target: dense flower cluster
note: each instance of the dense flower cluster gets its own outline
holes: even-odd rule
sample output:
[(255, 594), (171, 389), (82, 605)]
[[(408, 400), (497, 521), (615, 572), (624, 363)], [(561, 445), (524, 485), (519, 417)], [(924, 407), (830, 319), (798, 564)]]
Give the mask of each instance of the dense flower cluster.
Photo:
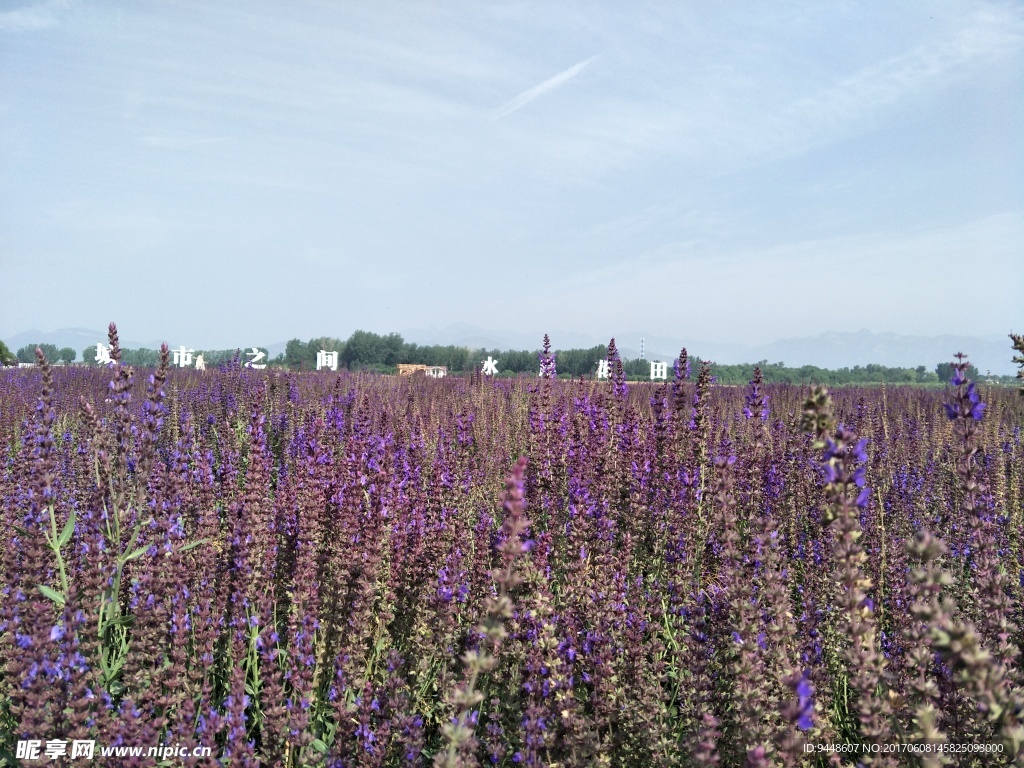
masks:
[(760, 366), (755, 366), (753, 377), (750, 382), (744, 405), (743, 414), (748, 419), (756, 417), (765, 422), (770, 414), (768, 406), (769, 397), (763, 393), (763, 376)]
[(543, 347), (538, 356), (539, 364), (539, 373), (541, 378), (549, 379), (553, 379), (557, 378), (556, 354), (551, 351), (550, 337), (545, 333), (543, 340)]
[(162, 366), (143, 375), (121, 365), (114, 328), (110, 368), (19, 369), (0, 376), (0, 647), (0, 761), (24, 738), (95, 739), (105, 744), (199, 743), (215, 748), (207, 766), (816, 766), (853, 757), (805, 750), (805, 744), (857, 744), (862, 764), (939, 766), (950, 761), (935, 750), (895, 756), (867, 750), (881, 745), (994, 744), (1003, 751), (955, 756), (958, 766), (1019, 763), (1024, 739), (1020, 660), (1024, 551), (1020, 534), (1024, 504), (1024, 397), (968, 382), (962, 359), (946, 392), (914, 388), (814, 390), (764, 384), (756, 374), (748, 389), (717, 386), (705, 364), (692, 382), (684, 350), (671, 383), (626, 385), (611, 344), (608, 381), (399, 378), (366, 374), (252, 372), (235, 363), (203, 373)]

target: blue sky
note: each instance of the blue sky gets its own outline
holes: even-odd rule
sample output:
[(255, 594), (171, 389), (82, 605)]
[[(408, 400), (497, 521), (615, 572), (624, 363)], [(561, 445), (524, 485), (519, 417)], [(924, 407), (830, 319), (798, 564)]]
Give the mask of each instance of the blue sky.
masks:
[(382, 332), (463, 322), (498, 330), (564, 329), (603, 338), (626, 329), (671, 337), (758, 342), (826, 331), (997, 334), (1024, 327), (1024, 10), (1020, 3), (366, 3), (218, 2), (0, 2), (0, 334), (118, 322), (126, 337), (210, 347), (263, 344), (363, 328)]

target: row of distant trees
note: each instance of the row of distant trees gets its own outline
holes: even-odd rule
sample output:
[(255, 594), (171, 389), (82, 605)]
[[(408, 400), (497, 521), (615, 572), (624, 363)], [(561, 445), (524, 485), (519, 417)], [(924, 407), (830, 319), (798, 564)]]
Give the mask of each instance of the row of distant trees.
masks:
[[(393, 371), (400, 362), (445, 366), (452, 373), (472, 372), (488, 355), (498, 361), (499, 375), (510, 376), (522, 373), (538, 373), (538, 351), (520, 350), (474, 349), (453, 345), (419, 345), (407, 342), (397, 333), (383, 335), (357, 329), (347, 340), (319, 336), (306, 342), (296, 338), (287, 342), (285, 352), (266, 362), (271, 366), (300, 370), (315, 370), (318, 351), (338, 352), (341, 366), (353, 370)], [(905, 384), (924, 384), (946, 382), (952, 377), (952, 363), (940, 363), (934, 369), (889, 367), (875, 364), (838, 369), (827, 369), (814, 366), (788, 367), (781, 362), (773, 363), (762, 361), (760, 365), (766, 383), (820, 383), (828, 385), (882, 383)], [(584, 377), (593, 375), (600, 360), (607, 356), (605, 344), (585, 349), (557, 350), (557, 371), (560, 376)], [(34, 362), (37, 345), (49, 360), (71, 364), (78, 357), (71, 347), (58, 348), (52, 344), (25, 345), (14, 354), (0, 341), (0, 363)], [(713, 364), (712, 371), (718, 383), (743, 385), (753, 377), (754, 364), (725, 365)], [(157, 349), (122, 349), (122, 362), (133, 367), (155, 367), (160, 363)], [(237, 357), (243, 363), (247, 360), (243, 350), (198, 350), (208, 367), (222, 365)], [(647, 380), (650, 373), (649, 361), (641, 359), (623, 359), (624, 372), (629, 378)], [(96, 346), (91, 346), (82, 351), (82, 361), (96, 363)], [(972, 379), (979, 379), (979, 371), (972, 365), (967, 372)], [(690, 358), (694, 371), (701, 363), (700, 358)]]
[[(35, 345), (26, 345), (17, 350), (15, 357), (18, 363), (36, 363), (35, 351), (38, 346), (49, 361), (70, 364), (77, 359), (77, 351), (70, 347), (59, 348), (52, 344), (46, 343), (42, 343)], [(3, 345), (0, 355), (10, 356), (9, 350)]]
[[(271, 361), (295, 369), (313, 370), (316, 366), (317, 353), (321, 350), (339, 353), (339, 363), (350, 370), (391, 368), (404, 363), (444, 366), (452, 373), (471, 372), (489, 356), (497, 360), (500, 373), (507, 375), (539, 372), (539, 350), (507, 350), (480, 348), (475, 349), (454, 345), (421, 345), (407, 342), (398, 334), (381, 335), (364, 331), (356, 331), (346, 340), (327, 337), (314, 338), (307, 342), (294, 338), (287, 343), (284, 355)], [(561, 350), (557, 352), (557, 368), (560, 375), (580, 377), (594, 374), (598, 361), (607, 356), (607, 347), (602, 344), (586, 349)], [(639, 361), (623, 361), (626, 373), (633, 376), (649, 375), (648, 363)]]
[[(121, 362), (132, 367), (158, 367), (160, 359), (160, 351), (146, 348), (137, 349), (121, 349)], [(205, 364), (209, 367), (214, 367), (231, 361), (237, 357), (242, 364), (247, 360), (242, 350), (235, 349), (227, 350), (196, 350), (192, 351), (193, 361), (197, 356), (202, 355)], [(94, 364), (97, 358), (97, 350), (95, 344), (85, 349), (82, 356), (85, 363)], [(261, 362), (267, 362), (266, 358)]]
[[(948, 382), (952, 377), (952, 363), (939, 363), (932, 371), (922, 365), (915, 368), (891, 367), (875, 364), (834, 369), (826, 369), (815, 366), (787, 367), (782, 362), (772, 363), (762, 360), (759, 364), (766, 382), (778, 383), (808, 384), (813, 383), (829, 385), (890, 383), (895, 384), (927, 384)], [(712, 367), (713, 374), (721, 384), (743, 384), (749, 381), (753, 374), (754, 364), (716, 365)], [(977, 380), (979, 375), (978, 369), (971, 365), (967, 371), (971, 379)]]
[[(5, 343), (0, 340), (0, 365), (14, 365), (18, 363), (36, 363), (35, 349), (39, 347), (49, 362), (70, 364), (78, 360), (78, 353), (71, 347), (58, 348), (55, 344), (46, 343), (30, 344), (18, 349), (16, 353), (12, 353)], [(160, 352), (154, 348), (121, 349), (121, 363), (139, 368), (159, 366)], [(227, 350), (198, 350), (193, 352), (193, 358), (201, 354), (207, 366), (215, 366), (227, 363), (237, 357), (242, 364), (247, 360), (243, 350), (231, 349)], [(97, 347), (93, 345), (83, 350), (81, 356), (82, 361), (88, 364), (95, 364), (97, 360)], [(283, 364), (283, 358), (279, 357), (278, 364)], [(263, 348), (265, 355), (267, 350)]]
[[(298, 370), (315, 370), (318, 351), (339, 352), (339, 363), (350, 370), (369, 369), (390, 369), (400, 363), (415, 363), (446, 366), (450, 372), (469, 372), (489, 355), (497, 360), (500, 374), (537, 373), (539, 368), (538, 351), (519, 350), (475, 349), (452, 345), (420, 345), (405, 342), (398, 333), (383, 335), (359, 330), (346, 340), (328, 337), (313, 338), (306, 342), (294, 338), (287, 343), (285, 353), (271, 362)], [(912, 368), (891, 367), (874, 364), (832, 370), (813, 366), (787, 367), (784, 363), (761, 361), (760, 365), (766, 383), (819, 383), (831, 385), (867, 383), (922, 384), (945, 382), (952, 377), (952, 363), (940, 363), (932, 371), (923, 366)], [(599, 360), (606, 358), (607, 348), (604, 344), (585, 349), (557, 350), (556, 366), (559, 376), (581, 377), (594, 375)], [(721, 384), (744, 384), (752, 378), (755, 363), (734, 365), (712, 364), (712, 373)], [(642, 359), (625, 359), (622, 366), (628, 378), (649, 380), (650, 361)], [(972, 379), (978, 379), (979, 371), (972, 365), (968, 372)], [(693, 371), (701, 365), (700, 358), (691, 357)]]
[[(497, 359), (500, 371), (507, 374), (536, 373), (539, 369), (538, 351), (519, 350), (477, 349), (454, 345), (421, 345), (407, 342), (397, 333), (382, 335), (360, 330), (355, 332), (346, 340), (328, 337), (320, 337), (304, 342), (299, 339), (290, 340), (283, 355), (271, 361), (291, 368), (310, 370), (316, 367), (317, 353), (321, 350), (339, 353), (339, 363), (350, 370), (388, 368), (407, 363), (444, 366), (451, 372), (470, 372), (488, 356)], [(592, 348), (565, 350), (558, 353), (558, 373), (581, 376), (593, 373), (598, 361), (606, 356), (607, 348), (601, 344)]]

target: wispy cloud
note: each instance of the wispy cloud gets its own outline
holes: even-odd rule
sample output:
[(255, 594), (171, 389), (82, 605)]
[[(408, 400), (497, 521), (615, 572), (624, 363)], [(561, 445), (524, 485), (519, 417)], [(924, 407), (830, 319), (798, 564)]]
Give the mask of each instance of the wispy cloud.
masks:
[(749, 115), (735, 123), (729, 151), (739, 150), (748, 156), (766, 153), (795, 154), (841, 139), (862, 130), (887, 109), (911, 97), (948, 86), (958, 78), (970, 76), (977, 65), (1008, 56), (1019, 50), (1024, 34), (1024, 17), (1019, 12), (987, 10), (975, 15), (966, 26), (953, 36), (932, 41), (861, 69), (821, 90), (793, 101), (779, 111), (750, 120)]
[(493, 116), (493, 120), (499, 120), (520, 110), (538, 98), (564, 85), (580, 74), (597, 56), (595, 55), (572, 66), (560, 73), (521, 93), (501, 105), (495, 112)]
[(1022, 31), (1020, 15), (984, 13), (978, 16), (970, 26), (962, 30), (952, 38), (921, 46), (876, 65), (868, 67), (845, 79), (820, 94), (796, 102), (788, 109), (786, 118), (796, 125), (805, 124), (808, 118), (817, 115), (819, 120), (847, 124), (860, 117), (897, 102), (911, 94), (933, 88), (976, 62), (1006, 55), (1019, 47)]
[[(992, 6), (965, 17), (957, 29), (929, 34), (921, 43), (841, 73), (824, 66), (820, 76), (793, 77), (797, 90), (785, 78), (789, 69), (760, 68), (740, 57), (721, 67), (695, 56), (685, 67), (672, 60), (674, 76), (669, 78), (661, 60), (655, 60), (645, 78), (627, 61), (622, 68), (630, 74), (630, 91), (608, 90), (588, 104), (588, 120), (567, 130), (560, 140), (546, 131), (543, 141), (552, 163), (559, 164), (561, 179), (576, 179), (576, 168), (582, 178), (635, 166), (643, 158), (659, 154), (692, 162), (714, 162), (733, 169), (761, 159), (795, 157), (866, 132), (892, 118), (914, 100), (934, 102), (939, 94), (953, 92), (994, 64), (1003, 66), (1019, 57), (1024, 43), (1024, 13), (1014, 7)], [(495, 120), (525, 104), (533, 93), (568, 73), (564, 73), (508, 101), (496, 114)], [(777, 66), (788, 67), (788, 60), (778, 52), (767, 60)]]
[(9, 31), (13, 32), (30, 31), (48, 28), (56, 25), (59, 21), (59, 13), (69, 8), (71, 4), (69, 0), (49, 0), (45, 2), (13, 10), (0, 12), (0, 31)]

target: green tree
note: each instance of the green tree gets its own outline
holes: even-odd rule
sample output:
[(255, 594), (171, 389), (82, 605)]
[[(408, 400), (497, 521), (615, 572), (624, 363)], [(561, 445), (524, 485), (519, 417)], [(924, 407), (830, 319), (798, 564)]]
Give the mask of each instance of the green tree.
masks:
[(69, 365), (76, 359), (77, 355), (76, 351), (70, 347), (64, 347), (59, 350), (58, 354), (59, 358), (65, 365)]
[[(941, 382), (946, 383), (951, 381), (953, 374), (953, 369), (951, 361), (950, 363), (939, 363), (935, 370), (938, 377)], [(967, 377), (973, 381), (979, 380), (979, 370), (973, 365), (969, 365), (966, 372)]]
[(84, 362), (91, 365), (96, 363), (97, 351), (96, 346), (92, 344), (92, 346), (85, 348), (82, 353), (82, 358)]
[(287, 341), (284, 357), (286, 364), (291, 367), (296, 368), (301, 368), (306, 359), (307, 345), (299, 339), (295, 338)]
[(352, 369), (364, 365), (384, 362), (385, 351), (382, 337), (374, 333), (360, 330), (356, 330), (345, 343), (345, 347), (340, 356), (346, 366)]
[(7, 365), (12, 365), (17, 363), (17, 358), (15, 354), (13, 354), (4, 342), (0, 341), (0, 366)]
[(401, 335), (396, 333), (392, 333), (380, 338), (380, 353), (382, 359), (377, 362), (390, 366), (396, 365), (402, 356), (404, 341)]
[(339, 363), (344, 359), (344, 351), (347, 343), (337, 338), (325, 337), (311, 339), (306, 346), (305, 350), (304, 367), (312, 370), (316, 368), (316, 364), (317, 356), (320, 350), (327, 352), (339, 352)]
[(558, 350), (556, 354), (556, 364), (558, 373), (563, 374), (567, 373), (573, 376), (593, 376), (596, 371), (598, 361), (606, 357), (608, 348), (604, 345), (598, 345), (588, 349), (580, 349)]
[(122, 350), (122, 355), (121, 360), (122, 364), (131, 366), (136, 368), (149, 367), (156, 368), (159, 364), (160, 353), (156, 350), (142, 348), (137, 349), (128, 349)]
[(503, 371), (507, 371), (515, 373), (534, 372), (539, 371), (539, 362), (536, 354), (526, 351), (507, 350), (507, 351), (494, 355), (499, 361), (499, 368)]
[(40, 348), (48, 361), (55, 362), (59, 356), (59, 352), (56, 345), (44, 343), (25, 345), (17, 351), (17, 360), (22, 363), (35, 363), (36, 359), (35, 352), (36, 348)]
[(469, 349), (465, 347), (452, 347), (448, 366), (449, 370), (457, 372), (463, 372), (471, 370), (475, 365), (475, 356), (471, 357), (471, 353)]
[[(49, 362), (54, 362), (58, 360), (59, 356), (59, 349), (53, 344), (40, 344), (39, 347)], [(34, 355), (34, 349), (33, 351), (33, 357)]]

